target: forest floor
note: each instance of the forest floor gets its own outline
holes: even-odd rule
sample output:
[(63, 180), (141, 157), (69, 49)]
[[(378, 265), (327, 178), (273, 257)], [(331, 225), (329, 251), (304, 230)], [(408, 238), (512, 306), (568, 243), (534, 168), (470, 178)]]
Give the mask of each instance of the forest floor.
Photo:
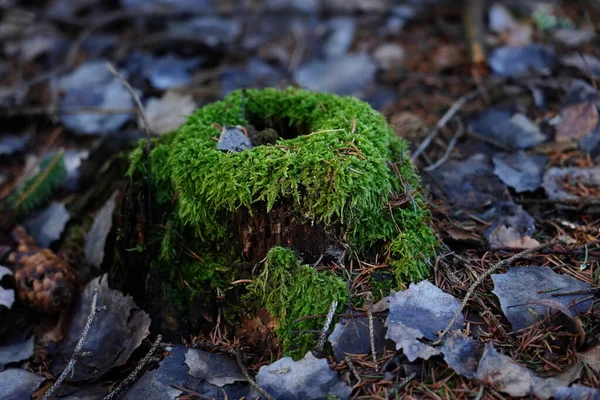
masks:
[[(393, 1), (287, 0), (244, 1), (88, 0), (23, 1), (0, 0), (0, 197), (3, 203), (0, 243), (0, 398), (131, 399), (322, 398), (328, 396), (371, 399), (492, 399), (515, 398), (600, 399), (600, 309), (597, 295), (600, 279), (600, 138), (598, 82), (600, 78), (600, 7), (594, 1), (477, 2)], [(320, 314), (328, 339), (325, 351), (294, 362), (276, 353), (260, 354), (251, 346), (271, 335), (272, 317), (259, 314), (237, 330), (218, 320), (210, 331), (166, 343), (151, 328), (151, 317), (128, 296), (109, 287), (104, 275), (116, 234), (113, 225), (120, 191), (126, 186), (127, 153), (146, 135), (135, 98), (140, 98), (152, 136), (176, 130), (194, 110), (241, 88), (292, 87), (359, 97), (384, 115), (397, 134), (409, 140), (432, 215), (432, 228), (442, 242), (428, 281), (408, 283), (376, 304), (367, 303), (331, 320)], [(373, 289), (360, 278), (386, 265), (373, 265), (348, 256), (351, 295), (366, 299)], [(56, 283), (76, 293), (58, 318), (40, 313), (51, 308), (45, 297)], [(47, 269), (36, 287), (18, 289), (24, 274), (35, 274), (38, 264)]]

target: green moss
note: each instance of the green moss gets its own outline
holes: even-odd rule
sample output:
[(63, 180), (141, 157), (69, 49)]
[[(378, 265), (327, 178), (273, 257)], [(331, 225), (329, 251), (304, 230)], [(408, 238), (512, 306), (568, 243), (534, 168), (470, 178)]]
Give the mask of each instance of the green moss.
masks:
[(307, 319), (297, 322), (298, 318), (310, 315), (326, 314), (334, 300), (338, 301), (338, 311), (347, 305), (346, 283), (336, 275), (326, 272), (317, 272), (313, 267), (306, 265), (301, 265), (294, 252), (288, 249), (280, 247), (274, 247), (269, 252), (265, 260), (263, 270), (248, 287), (248, 293), (245, 297), (246, 301), (253, 303), (258, 308), (264, 308), (277, 318), (279, 324), (276, 333), (287, 354), (299, 359), (315, 346), (316, 342), (314, 333), (292, 333), (292, 331), (317, 330), (322, 329), (323, 319)]
[[(246, 90), (245, 111), (250, 123), (277, 127), (281, 136), (276, 145), (266, 145), (235, 153), (218, 151), (216, 147), (221, 125), (246, 125), (242, 111), (242, 91), (234, 92), (224, 99), (197, 110), (178, 131), (154, 142), (151, 154), (151, 174), (148, 174), (142, 143), (132, 154), (129, 174), (133, 179), (151, 176), (157, 205), (163, 214), (162, 241), (159, 252), (162, 265), (172, 283), (182, 279), (195, 290), (217, 289), (223, 291), (231, 288), (230, 282), (243, 276), (233, 234), (227, 229), (232, 216), (242, 207), (252, 213), (257, 202), (265, 202), (268, 211), (282, 202), (291, 202), (295, 220), (302, 224), (319, 223), (350, 246), (352, 251), (366, 258), (380, 250), (397, 281), (421, 280), (429, 273), (428, 260), (435, 252), (436, 240), (428, 225), (430, 216), (420, 190), (418, 175), (409, 157), (408, 144), (396, 135), (382, 116), (365, 103), (354, 98), (294, 89), (283, 90)], [(345, 283), (333, 274), (319, 273), (307, 266), (300, 266), (294, 255), (287, 251), (273, 249), (249, 289), (253, 297), (280, 319), (279, 333), (285, 346), (310, 339), (291, 336), (291, 330), (320, 329), (321, 320), (306, 320), (299, 324), (292, 322), (304, 315), (326, 313), (332, 299), (345, 294)], [(397, 282), (384, 282), (375, 286), (383, 291), (397, 286)]]
[[(218, 218), (220, 212), (234, 212), (242, 206), (251, 210), (254, 203), (265, 200), (270, 210), (280, 198), (292, 197), (300, 215), (308, 221), (331, 223), (335, 221), (343, 226), (342, 238), (360, 252), (379, 241), (389, 241), (390, 262), (398, 266), (397, 275), (403, 279), (416, 280), (427, 276), (425, 260), (433, 254), (435, 240), (427, 225), (429, 215), (419, 192), (419, 178), (408, 156), (407, 143), (396, 136), (383, 117), (367, 104), (354, 98), (291, 89), (286, 91), (268, 89), (261, 91), (247, 90), (246, 113), (257, 119), (277, 119), (289, 121), (292, 126), (309, 125), (311, 134), (279, 141), (277, 146), (260, 146), (238, 153), (216, 151), (216, 138), (221, 133), (215, 123), (223, 125), (244, 125), (241, 110), (241, 92), (234, 92), (223, 101), (210, 104), (197, 111), (177, 133), (168, 137), (165, 143), (157, 143), (152, 152), (152, 171), (157, 189), (157, 201), (164, 203), (171, 202), (176, 195), (177, 219), (187, 226), (194, 226), (198, 235), (206, 240), (221, 241), (229, 236)], [(408, 208), (394, 208), (390, 214), (388, 204), (393, 196), (412, 196)], [(140, 148), (132, 156), (134, 168), (143, 169), (142, 152)], [(397, 179), (391, 162), (403, 180)], [(413, 244), (418, 244), (418, 251), (412, 251)], [(407, 231), (417, 229), (416, 235)]]

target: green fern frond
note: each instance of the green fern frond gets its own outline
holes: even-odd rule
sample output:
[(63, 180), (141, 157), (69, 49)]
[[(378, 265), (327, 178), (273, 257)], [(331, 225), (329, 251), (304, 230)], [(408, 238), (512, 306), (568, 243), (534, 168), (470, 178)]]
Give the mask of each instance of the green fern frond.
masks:
[(60, 151), (50, 157), (46, 157), (41, 160), (39, 164), (39, 172), (19, 186), (11, 196), (7, 200), (9, 207), (19, 213), (29, 213), (49, 198), (57, 187), (61, 185), (67, 176), (67, 170), (64, 161), (63, 152)]

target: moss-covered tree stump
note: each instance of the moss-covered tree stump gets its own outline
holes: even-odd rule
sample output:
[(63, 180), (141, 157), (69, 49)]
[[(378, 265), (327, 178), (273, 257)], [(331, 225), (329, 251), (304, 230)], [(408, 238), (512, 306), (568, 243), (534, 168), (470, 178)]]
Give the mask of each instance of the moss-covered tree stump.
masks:
[[(399, 281), (420, 280), (428, 274), (428, 260), (435, 251), (435, 238), (428, 226), (429, 215), (420, 192), (419, 179), (409, 156), (406, 142), (398, 138), (382, 116), (365, 103), (353, 98), (293, 89), (283, 91), (268, 89), (233, 92), (223, 100), (200, 108), (178, 131), (156, 141), (151, 152), (151, 174), (147, 173), (143, 146), (133, 153), (130, 172), (135, 195), (129, 197), (129, 209), (146, 208), (153, 216), (152, 225), (144, 219), (144, 243), (136, 248), (150, 254), (151, 268), (160, 278), (162, 293), (176, 299), (179, 308), (189, 310), (216, 303), (224, 310), (234, 302), (243, 310), (266, 308), (279, 320), (279, 334), (286, 346), (293, 342), (288, 333), (292, 330), (318, 328), (324, 321), (313, 319), (295, 325), (294, 320), (305, 315), (326, 313), (332, 300), (338, 299), (342, 308), (347, 301), (345, 276), (319, 271), (305, 264), (343, 264), (345, 254), (388, 265), (387, 274), (372, 276), (373, 287), (385, 290), (397, 287)], [(247, 150), (232, 152), (217, 150), (217, 144), (223, 126), (239, 126), (260, 131), (271, 127), (276, 133), (274, 144), (259, 145)], [(143, 181), (148, 176), (152, 177), (151, 205), (147, 205)], [(239, 286), (231, 282), (252, 282), (241, 295)], [(140, 225), (139, 219), (130, 223)]]

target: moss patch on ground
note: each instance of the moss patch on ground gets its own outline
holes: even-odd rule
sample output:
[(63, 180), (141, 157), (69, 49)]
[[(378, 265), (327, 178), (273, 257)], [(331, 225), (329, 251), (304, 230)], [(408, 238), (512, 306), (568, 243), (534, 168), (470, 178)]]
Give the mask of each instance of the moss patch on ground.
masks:
[[(266, 204), (267, 213), (284, 200), (291, 204), (295, 220), (308, 225), (319, 224), (330, 227), (338, 240), (348, 245), (353, 253), (368, 257), (378, 250), (385, 256), (378, 259), (388, 263), (395, 278), (378, 287), (395, 288), (399, 281), (421, 280), (429, 274), (428, 259), (435, 253), (436, 239), (428, 225), (430, 216), (420, 191), (419, 178), (409, 156), (408, 143), (396, 136), (383, 117), (367, 104), (354, 98), (294, 89), (282, 90), (247, 90), (244, 99), (241, 91), (234, 92), (224, 99), (197, 110), (178, 131), (155, 141), (151, 155), (152, 177), (156, 194), (154, 199), (164, 214), (160, 262), (173, 278), (173, 282), (184, 279), (194, 290), (205, 290), (207, 283), (221, 291), (231, 287), (229, 283), (240, 277), (240, 257), (230, 225), (230, 216), (244, 208), (252, 214), (257, 203)], [(340, 279), (332, 275), (317, 274), (312, 267), (296, 265), (285, 271), (276, 265), (295, 265), (299, 261), (273, 262), (285, 255), (279, 249), (274, 256), (271, 251), (249, 290), (255, 294), (263, 292), (264, 304), (279, 318), (282, 330), (291, 330), (289, 323), (304, 313), (324, 313), (338, 293)], [(246, 126), (245, 115), (251, 123), (284, 128), (276, 144), (259, 146), (239, 152), (224, 152), (216, 149), (221, 126)], [(313, 308), (293, 308), (284, 297), (299, 299), (321, 284), (331, 289), (322, 291), (332, 299), (323, 299), (324, 310)], [(147, 174), (141, 145), (133, 154), (130, 175)], [(291, 281), (305, 282), (306, 286), (280, 284), (286, 295), (267, 293), (266, 288), (278, 288), (273, 282), (290, 280), (289, 273), (295, 277)], [(280, 298), (273, 303), (273, 295)]]

